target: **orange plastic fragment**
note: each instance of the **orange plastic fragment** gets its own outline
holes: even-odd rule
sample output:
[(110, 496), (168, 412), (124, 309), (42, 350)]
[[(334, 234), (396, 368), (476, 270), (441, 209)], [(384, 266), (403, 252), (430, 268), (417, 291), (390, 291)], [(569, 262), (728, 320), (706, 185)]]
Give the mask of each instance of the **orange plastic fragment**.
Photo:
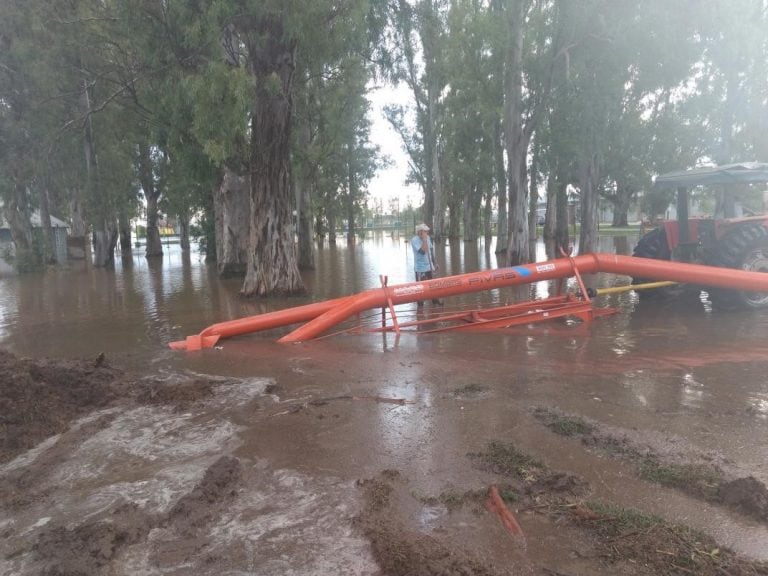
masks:
[(514, 536), (524, 538), (524, 534), (521, 527), (512, 513), (506, 505), (500, 495), (496, 485), (491, 485), (489, 489), (489, 498), (486, 503), (486, 506), (491, 512), (495, 512), (500, 518), (503, 525), (507, 531)]

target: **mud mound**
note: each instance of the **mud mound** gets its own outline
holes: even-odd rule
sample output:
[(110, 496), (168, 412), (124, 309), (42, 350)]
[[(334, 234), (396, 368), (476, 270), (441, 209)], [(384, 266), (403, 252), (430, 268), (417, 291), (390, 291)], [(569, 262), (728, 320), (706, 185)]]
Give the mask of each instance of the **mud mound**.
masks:
[(7, 461), (51, 436), (65, 431), (71, 421), (92, 411), (106, 406), (125, 392), (125, 387), (121, 384), (122, 372), (107, 365), (101, 355), (93, 361), (57, 361), (21, 359), (5, 351), (0, 351), (0, 371), (3, 375), (3, 384), (0, 390), (0, 462)]
[(408, 529), (404, 524), (396, 518), (396, 512), (392, 510), (391, 504), (394, 491), (393, 483), (399, 480), (399, 472), (387, 470), (375, 478), (358, 480), (357, 484), (363, 491), (365, 506), (363, 513), (355, 519), (355, 523), (370, 542), (374, 555), (384, 575), (389, 576), (499, 576), (508, 575), (507, 571), (499, 571), (460, 549), (444, 544), (432, 536)]
[(157, 379), (139, 379), (109, 365), (103, 354), (92, 360), (36, 360), (20, 358), (0, 349), (0, 373), (4, 375), (0, 393), (0, 463), (7, 461), (52, 436), (66, 431), (72, 422), (92, 412), (112, 405), (119, 400), (150, 405), (172, 405), (176, 411), (186, 410), (192, 405), (212, 397), (217, 381), (200, 378), (179, 377), (170, 382)]
[(768, 563), (750, 561), (740, 557), (727, 548), (719, 547), (713, 539), (684, 526), (670, 523), (651, 515), (647, 515), (634, 510), (594, 503), (590, 503), (583, 508), (579, 507), (580, 514), (574, 513), (576, 509), (571, 508), (571, 520), (597, 535), (596, 545), (600, 556), (612, 566), (612, 573), (621, 573), (617, 567), (629, 565), (640, 568), (639, 574), (648, 574), (714, 576), (755, 576), (768, 574)]
[(392, 576), (497, 576), (503, 574), (477, 560), (460, 550), (446, 546), (431, 536), (406, 530), (402, 525), (390, 519), (376, 522), (369, 521), (365, 523), (364, 533), (371, 543), (375, 557), (384, 574)]
[(122, 548), (141, 541), (145, 539), (153, 525), (152, 518), (132, 503), (114, 510), (109, 518), (97, 522), (84, 524), (70, 530), (64, 527), (55, 527), (43, 531), (39, 536), (33, 550), (38, 559), (43, 561), (47, 566), (42, 572), (43, 576), (83, 576), (97, 573), (101, 568), (111, 563)]
[[(650, 482), (677, 489), (693, 497), (734, 508), (759, 520), (768, 521), (768, 488), (752, 476), (734, 478), (736, 470), (725, 471), (720, 467), (727, 460), (720, 456), (715, 458), (710, 454), (701, 454), (689, 449), (682, 456), (660, 444), (646, 444), (636, 432), (632, 437), (627, 433), (610, 429), (577, 416), (565, 414), (557, 410), (542, 407), (534, 409), (533, 416), (553, 431), (561, 435), (577, 438), (588, 448), (600, 450), (613, 458), (624, 460), (633, 464), (639, 477)], [(712, 459), (721, 461), (721, 465), (714, 464)]]
[(719, 485), (719, 497), (723, 503), (740, 509), (764, 520), (768, 520), (768, 490), (765, 485), (757, 480), (753, 476), (741, 478)]
[(224, 455), (207, 469), (202, 480), (191, 492), (180, 499), (168, 513), (167, 521), (183, 534), (190, 535), (210, 523), (212, 519), (216, 517), (221, 509), (235, 498), (242, 476), (242, 466), (238, 458)]
[(166, 404), (172, 404), (176, 411), (184, 411), (191, 405), (211, 397), (214, 390), (213, 384), (210, 380), (197, 379), (193, 380), (171, 384), (167, 382), (155, 380), (144, 380), (136, 384), (138, 391), (135, 399), (140, 403), (149, 405)]

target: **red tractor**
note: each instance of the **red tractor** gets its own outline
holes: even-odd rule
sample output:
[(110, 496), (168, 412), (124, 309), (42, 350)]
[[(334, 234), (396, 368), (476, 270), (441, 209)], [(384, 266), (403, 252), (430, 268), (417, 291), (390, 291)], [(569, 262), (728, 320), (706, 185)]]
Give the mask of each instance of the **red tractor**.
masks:
[[(753, 184), (768, 183), (768, 163), (744, 163), (674, 172), (658, 176), (653, 185), (658, 188), (675, 188), (677, 192), (677, 220), (662, 221), (659, 226), (641, 237), (633, 252), (632, 256), (697, 263), (713, 266), (768, 272), (768, 214), (736, 217), (734, 193), (734, 184)], [(753, 308), (768, 307), (768, 293), (742, 292), (731, 290), (707, 288), (712, 305), (722, 309)], [(698, 186), (718, 186), (718, 196), (715, 218), (688, 218), (690, 190)], [(648, 280), (634, 279), (634, 283), (641, 283)]]

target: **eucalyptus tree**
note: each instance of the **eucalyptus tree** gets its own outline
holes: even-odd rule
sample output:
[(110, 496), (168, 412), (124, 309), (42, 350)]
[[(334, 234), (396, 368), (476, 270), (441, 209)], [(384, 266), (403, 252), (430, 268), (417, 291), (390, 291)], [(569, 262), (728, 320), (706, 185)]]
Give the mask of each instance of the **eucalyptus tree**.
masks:
[[(413, 96), (413, 109), (404, 104), (389, 105), (385, 110), (388, 121), (400, 135), (409, 158), (410, 180), (419, 184), (424, 193), (423, 219), (431, 224), (434, 236), (439, 239), (444, 233), (445, 200), (443, 191), (441, 165), (441, 131), (443, 107), (442, 99), (447, 80), (443, 62), (444, 58), (446, 0), (394, 0), (390, 5), (390, 37), (386, 47), (388, 64), (383, 71), (393, 83), (406, 83)], [(412, 112), (415, 117), (412, 123), (410, 116)]]
[(506, 176), (509, 206), (509, 234), (506, 259), (509, 266), (530, 261), (528, 209), (527, 162), (532, 136), (547, 112), (557, 78), (562, 80), (572, 51), (582, 39), (571, 23), (573, 13), (582, 9), (570, 3), (540, 2), (529, 0), (501, 0), (499, 13), (506, 27), (506, 33), (499, 48), (504, 55), (503, 65), (504, 81), (504, 139), (507, 158)]
[(10, 229), (18, 259), (38, 264), (41, 256), (36, 251), (30, 218), (38, 199), (47, 197), (49, 182), (47, 145), (49, 141), (47, 134), (55, 130), (59, 102), (50, 99), (56, 85), (57, 67), (53, 65), (49, 57), (50, 36), (34, 3), (7, 2), (0, 4), (0, 196), (3, 206), (3, 213)]
[(692, 78), (693, 90), (691, 98), (697, 101), (695, 120), (708, 129), (709, 143), (707, 155), (719, 164), (755, 158), (765, 160), (768, 156), (768, 63), (768, 42), (765, 31), (768, 24), (768, 7), (763, 0), (735, 0), (727, 3), (721, 2), (705, 3), (695, 13), (701, 56), (696, 76)]
[(451, 5), (447, 18), (447, 33), (444, 51), (444, 67), (450, 71), (444, 95), (442, 140), (446, 195), (450, 216), (449, 235), (457, 238), (461, 224), (465, 241), (475, 241), (479, 237), (481, 209), (485, 205), (485, 228), (490, 231), (490, 219), (494, 182), (494, 130), (499, 114), (499, 93), (493, 77), (494, 63), (491, 50), (493, 45), (489, 38), (492, 16), (487, 6), (471, 0), (455, 0)]

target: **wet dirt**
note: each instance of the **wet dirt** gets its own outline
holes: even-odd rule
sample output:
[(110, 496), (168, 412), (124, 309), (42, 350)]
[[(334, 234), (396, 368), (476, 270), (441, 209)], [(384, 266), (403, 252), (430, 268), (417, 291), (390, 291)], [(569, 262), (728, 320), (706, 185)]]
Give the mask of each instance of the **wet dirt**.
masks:
[(761, 521), (768, 522), (768, 489), (764, 483), (751, 476), (739, 477), (742, 472), (724, 455), (710, 452), (702, 453), (686, 443), (682, 438), (673, 438), (610, 427), (579, 417), (544, 408), (537, 408), (532, 412), (536, 418), (558, 434), (578, 438), (585, 446), (602, 452), (613, 458), (625, 460), (635, 465), (639, 476), (647, 480), (672, 487), (698, 498), (732, 507)]
[[(288, 475), (274, 467), (274, 458), (243, 458), (225, 444), (211, 446), (196, 455), (187, 451), (175, 454), (175, 465), (157, 468), (147, 457), (128, 488), (125, 471), (114, 477), (109, 468), (65, 473), (68, 457), (79, 461), (78, 448), (100, 438), (111, 454), (128, 437), (127, 449), (137, 455), (135, 441), (160, 427), (166, 432), (142, 441), (195, 444), (195, 435), (182, 429), (191, 422), (205, 430), (227, 415), (241, 421), (243, 406), (258, 410), (271, 403), (258, 419), (275, 423), (300, 418), (323, 423), (355, 405), (352, 398), (365, 398), (368, 409), (414, 409), (392, 395), (343, 395), (279, 400), (274, 383), (204, 376), (190, 372), (147, 379), (110, 366), (107, 358), (79, 361), (28, 360), (3, 352), (2, 363), (9, 385), (3, 387), (0, 401), (14, 406), (16, 421), (7, 430), (9, 442), (1, 469), (0, 507), (7, 515), (0, 529), (2, 573), (71, 576), (100, 574), (216, 574), (228, 570), (257, 574), (381, 574), (389, 576), (491, 576), (515, 574), (583, 575), (724, 574), (768, 574), (768, 565), (739, 556), (710, 537), (642, 513), (598, 503), (596, 488), (581, 476), (557, 470), (507, 440), (493, 440), (453, 462), (452, 490), (428, 494), (429, 483), (392, 467), (353, 482)], [(549, 410), (530, 410), (536, 419), (549, 425), (570, 417), (568, 429), (589, 430), (589, 447), (622, 445), (621, 455), (641, 453), (637, 440), (601, 441), (611, 436), (597, 424)], [(721, 486), (722, 503), (738, 507), (764, 505), (758, 480), (740, 477)], [(526, 534), (512, 534), (488, 502), (490, 485), (496, 485), (513, 518), (518, 518)], [(346, 551), (336, 558), (311, 558), (316, 546), (323, 546), (318, 529)], [(466, 401), (486, 392), (468, 384), (446, 395)], [(179, 465), (198, 469), (173, 488), (164, 475), (184, 476)], [(543, 554), (549, 534), (555, 534), (562, 555)], [(117, 494), (88, 505), (96, 492), (119, 487)], [(20, 393), (34, 381), (34, 399)], [(37, 415), (56, 411), (55, 422)], [(135, 414), (124, 423), (130, 430), (120, 431), (120, 419)], [(145, 493), (139, 488), (153, 481), (160, 482)], [(314, 539), (307, 552), (303, 536)], [(263, 491), (269, 483), (276, 491)]]
[[(169, 256), (160, 268), (137, 257), (132, 268), (49, 274), (43, 279), (0, 280), (0, 346), (16, 353), (0, 355), (2, 448), (0, 460), (0, 574), (189, 575), (251, 574), (264, 575), (508, 574), (562, 576), (682, 574), (764, 574), (768, 551), (764, 488), (768, 478), (768, 361), (762, 344), (768, 324), (766, 313), (718, 315), (701, 303), (692, 309), (646, 307), (630, 294), (598, 300), (596, 306), (615, 305), (622, 312), (589, 324), (562, 322), (484, 334), (350, 334), (291, 347), (275, 344), (276, 334), (221, 340), (215, 349), (185, 354), (171, 352), (166, 345), (215, 322), (307, 302), (294, 300), (241, 301), (238, 283), (219, 282), (202, 264)], [(317, 300), (377, 285), (380, 265), (396, 262), (390, 283), (408, 280), (402, 241), (318, 252), (318, 270), (307, 278)], [(486, 255), (462, 245), (442, 247), (446, 274), (475, 269)], [(591, 425), (592, 441), (558, 433), (535, 416), (537, 408), (569, 416), (564, 429)], [(497, 510), (486, 505), (490, 487), (495, 485), (525, 536), (511, 535)], [(698, 489), (684, 489), (674, 483), (695, 472)], [(501, 291), (488, 296), (494, 303), (518, 297)], [(595, 286), (611, 286), (615, 278), (586, 279)], [(446, 301), (443, 312), (472, 303)], [(412, 311), (404, 305), (398, 315), (407, 319)]]

